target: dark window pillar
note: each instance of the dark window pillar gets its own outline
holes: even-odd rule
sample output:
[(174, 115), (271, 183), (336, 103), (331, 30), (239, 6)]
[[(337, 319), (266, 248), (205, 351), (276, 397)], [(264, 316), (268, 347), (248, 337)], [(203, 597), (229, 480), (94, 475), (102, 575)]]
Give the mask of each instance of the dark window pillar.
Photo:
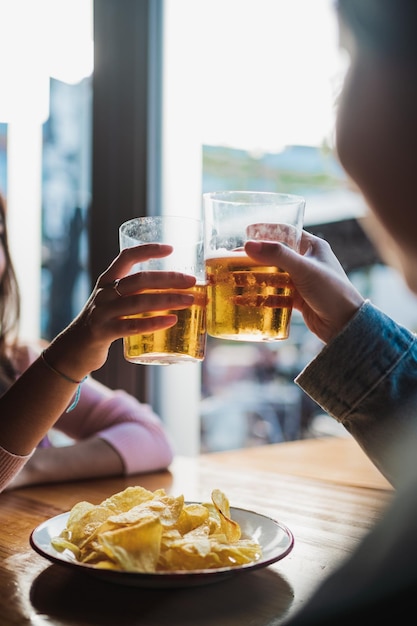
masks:
[[(109, 264), (118, 252), (118, 227), (124, 221), (132, 217), (160, 211), (157, 205), (157, 177), (149, 159), (149, 144), (152, 137), (152, 152), (156, 158), (158, 131), (161, 122), (155, 113), (160, 107), (150, 105), (152, 94), (159, 97), (160, 92), (157, 87), (158, 68), (153, 57), (155, 50), (160, 53), (161, 5), (160, 0), (95, 0), (94, 5), (94, 30), (95, 64), (93, 79), (92, 152), (92, 201), (89, 218), (89, 245), (91, 278), (94, 282), (98, 276)], [(123, 388), (142, 400), (148, 400), (146, 377), (148, 373), (145, 366), (136, 366), (125, 362), (122, 353), (122, 343), (119, 339), (111, 348), (108, 361), (94, 376), (109, 386)]]

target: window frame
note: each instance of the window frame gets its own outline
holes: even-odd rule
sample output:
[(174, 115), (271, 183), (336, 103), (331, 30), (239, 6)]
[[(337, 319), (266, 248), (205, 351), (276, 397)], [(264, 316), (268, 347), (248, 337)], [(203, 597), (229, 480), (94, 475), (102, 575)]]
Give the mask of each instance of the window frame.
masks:
[[(161, 123), (159, 111), (161, 99), (160, 78), (161, 66), (162, 0), (157, 0), (94, 0), (94, 54), (92, 130), (92, 200), (89, 223), (89, 268), (92, 283), (118, 253), (118, 227), (131, 217), (160, 212), (160, 167), (158, 159)], [(124, 389), (144, 401), (151, 402), (151, 373), (142, 366), (134, 367), (123, 359), (121, 340), (111, 346), (106, 364), (93, 375), (106, 385)]]

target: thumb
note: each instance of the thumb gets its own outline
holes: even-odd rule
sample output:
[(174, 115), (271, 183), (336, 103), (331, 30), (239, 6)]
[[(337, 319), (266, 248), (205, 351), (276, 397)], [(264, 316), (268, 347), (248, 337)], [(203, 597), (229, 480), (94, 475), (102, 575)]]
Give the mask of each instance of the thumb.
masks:
[(251, 258), (266, 265), (272, 265), (277, 266), (286, 271), (295, 277), (299, 271), (305, 271), (305, 263), (302, 256), (287, 246), (279, 242), (256, 241), (252, 240), (245, 243), (245, 251)]

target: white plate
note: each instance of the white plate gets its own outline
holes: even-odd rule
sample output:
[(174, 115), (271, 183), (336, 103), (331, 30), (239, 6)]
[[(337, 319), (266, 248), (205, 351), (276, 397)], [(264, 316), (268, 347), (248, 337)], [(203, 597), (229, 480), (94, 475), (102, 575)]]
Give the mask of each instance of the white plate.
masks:
[(105, 570), (76, 561), (74, 555), (68, 550), (62, 553), (55, 550), (51, 543), (51, 539), (59, 535), (66, 525), (69, 516), (69, 512), (58, 515), (42, 523), (31, 532), (30, 543), (33, 549), (42, 556), (54, 563), (71, 567), (75, 571), (83, 572), (108, 581), (124, 585), (146, 587), (181, 587), (206, 584), (219, 581), (234, 575), (265, 567), (284, 558), (293, 549), (294, 539), (292, 532), (284, 525), (266, 516), (258, 514), (252, 511), (231, 507), (231, 517), (240, 525), (243, 537), (250, 537), (259, 542), (262, 549), (262, 556), (258, 561), (238, 566), (213, 569), (158, 572), (152, 573), (143, 573), (109, 570)]

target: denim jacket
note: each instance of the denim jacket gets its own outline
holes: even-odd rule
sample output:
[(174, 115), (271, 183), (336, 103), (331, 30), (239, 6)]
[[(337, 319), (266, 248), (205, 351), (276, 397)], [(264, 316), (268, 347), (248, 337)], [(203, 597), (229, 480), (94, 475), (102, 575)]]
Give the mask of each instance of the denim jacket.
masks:
[(395, 453), (403, 443), (417, 437), (417, 342), (414, 334), (391, 319), (367, 300), (343, 330), (330, 342), (323, 349), (298, 376), (295, 381), (301, 388), (329, 414), (344, 425), (383, 474), (395, 485), (402, 481), (404, 474), (404, 455)]

